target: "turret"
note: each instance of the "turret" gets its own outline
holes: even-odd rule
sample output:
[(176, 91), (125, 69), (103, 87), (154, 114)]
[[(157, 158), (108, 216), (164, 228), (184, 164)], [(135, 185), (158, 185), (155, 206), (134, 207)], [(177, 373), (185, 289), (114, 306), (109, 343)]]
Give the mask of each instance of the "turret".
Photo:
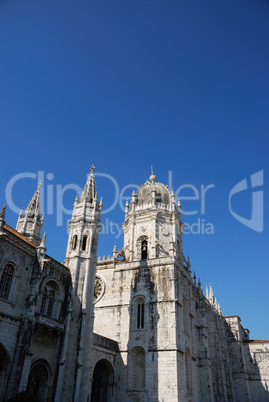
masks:
[(44, 213), (41, 219), (40, 208), (40, 194), (41, 182), (39, 182), (37, 188), (37, 189), (24, 213), (21, 211), (19, 215), (16, 230), (21, 234), (30, 240), (35, 246), (39, 246), (41, 239), (41, 233), (44, 220)]

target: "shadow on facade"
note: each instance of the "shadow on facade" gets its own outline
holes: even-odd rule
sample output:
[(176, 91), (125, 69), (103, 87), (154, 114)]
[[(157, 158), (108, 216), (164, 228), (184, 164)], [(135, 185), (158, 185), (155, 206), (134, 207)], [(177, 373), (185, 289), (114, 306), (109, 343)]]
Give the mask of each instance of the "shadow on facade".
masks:
[(21, 309), (23, 318), (20, 322), (17, 335), (16, 344), (13, 355), (8, 356), (5, 351), (4, 347), (0, 345), (0, 367), (0, 378), (1, 376), (0, 387), (3, 400), (14, 400), (40, 401), (53, 400), (56, 386), (58, 356), (63, 337), (64, 329), (64, 318), (66, 314), (67, 304), (67, 298), (70, 281), (69, 274), (58, 275), (59, 281), (62, 285), (62, 295), (61, 302), (57, 304), (56, 297), (52, 299), (47, 298), (46, 308), (48, 308), (49, 300), (53, 300), (50, 305), (51, 313), (49, 314), (45, 311), (41, 311), (41, 302), (44, 297), (44, 292), (42, 292), (42, 287), (48, 278), (54, 279), (62, 265), (50, 259), (48, 265), (51, 263), (50, 268), (50, 275), (46, 275), (47, 266), (36, 252), (33, 254), (30, 280), (29, 283), (29, 292), (24, 295), (24, 304), (22, 303)]
[(117, 401), (117, 382), (115, 378), (115, 372), (116, 366), (124, 367), (119, 351), (118, 343), (117, 342), (103, 336), (93, 333), (93, 344), (92, 365), (90, 377), (91, 379), (91, 402), (113, 402)]
[[(230, 345), (229, 349), (230, 353), (229, 359), (232, 367), (233, 387), (235, 398), (234, 400), (262, 402), (269, 401), (269, 392), (266, 382), (264, 386), (262, 381), (268, 373), (267, 369), (266, 358), (267, 354), (264, 349), (261, 341), (252, 341), (248, 339), (248, 335), (244, 334), (243, 339), (239, 341), (238, 336), (234, 334), (230, 325), (227, 323), (227, 332)], [(264, 367), (264, 372), (258, 367)], [(264, 365), (262, 363), (264, 358)]]
[(128, 401), (133, 402), (158, 402), (158, 363), (157, 340), (157, 325), (158, 321), (157, 300), (157, 289), (155, 284), (147, 261), (142, 260), (135, 275), (134, 282), (130, 292), (129, 313), (129, 329), (128, 352), (127, 364), (128, 370), (127, 379)]

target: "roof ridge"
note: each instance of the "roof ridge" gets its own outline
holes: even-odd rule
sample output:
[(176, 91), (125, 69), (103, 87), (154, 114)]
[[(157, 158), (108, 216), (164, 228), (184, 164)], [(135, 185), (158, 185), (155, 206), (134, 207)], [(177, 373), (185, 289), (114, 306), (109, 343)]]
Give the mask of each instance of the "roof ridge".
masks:
[(31, 241), (21, 234), (16, 230), (8, 225), (6, 223), (4, 226), (5, 229), (19, 238), (29, 244), (35, 248), (37, 247), (31, 242)]

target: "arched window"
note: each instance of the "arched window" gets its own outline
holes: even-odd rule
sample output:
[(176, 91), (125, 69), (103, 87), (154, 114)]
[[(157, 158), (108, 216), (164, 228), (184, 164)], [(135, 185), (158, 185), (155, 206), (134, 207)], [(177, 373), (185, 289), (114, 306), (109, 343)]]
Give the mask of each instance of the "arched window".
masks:
[(135, 347), (131, 352), (131, 387), (136, 390), (143, 390), (145, 389), (146, 379), (146, 357), (144, 349), (140, 347)]
[(147, 245), (147, 243), (148, 245), (147, 240), (143, 240), (142, 242), (141, 253), (141, 258), (142, 260), (146, 260), (147, 258), (147, 247), (148, 249)]
[(77, 246), (77, 236), (76, 234), (73, 238), (72, 243), (72, 249), (75, 250)]
[(191, 369), (191, 356), (189, 348), (186, 348), (185, 355), (185, 364), (186, 382), (186, 388), (187, 392), (191, 392), (192, 386)]
[(4, 269), (1, 276), (0, 283), (0, 297), (5, 298), (3, 299), (8, 299), (9, 294), (11, 286), (13, 275), (13, 267), (9, 264), (7, 264)]
[(82, 250), (85, 251), (86, 249), (87, 241), (87, 237), (85, 234), (83, 237), (82, 246)]
[(57, 319), (58, 319), (59, 313), (59, 308), (56, 306), (60, 307), (61, 301), (59, 300), (60, 294), (60, 290), (58, 284), (52, 280), (48, 281), (50, 282), (47, 282), (41, 294), (40, 310), (39, 310), (41, 314)]
[(140, 296), (136, 298), (135, 298), (133, 302), (132, 313), (133, 330), (141, 330), (145, 328), (145, 316), (146, 314), (145, 301), (144, 297)]

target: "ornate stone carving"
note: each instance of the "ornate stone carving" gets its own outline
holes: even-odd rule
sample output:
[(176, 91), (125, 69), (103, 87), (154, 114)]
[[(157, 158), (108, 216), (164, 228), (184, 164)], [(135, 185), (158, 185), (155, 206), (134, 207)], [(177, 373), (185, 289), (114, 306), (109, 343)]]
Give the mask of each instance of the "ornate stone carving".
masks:
[(95, 282), (94, 293), (94, 303), (98, 302), (101, 298), (103, 295), (105, 291), (105, 283), (103, 279), (99, 276), (96, 276)]
[(163, 235), (164, 236), (169, 236), (170, 232), (169, 232), (168, 228), (166, 228), (165, 226), (161, 228), (161, 232)]

